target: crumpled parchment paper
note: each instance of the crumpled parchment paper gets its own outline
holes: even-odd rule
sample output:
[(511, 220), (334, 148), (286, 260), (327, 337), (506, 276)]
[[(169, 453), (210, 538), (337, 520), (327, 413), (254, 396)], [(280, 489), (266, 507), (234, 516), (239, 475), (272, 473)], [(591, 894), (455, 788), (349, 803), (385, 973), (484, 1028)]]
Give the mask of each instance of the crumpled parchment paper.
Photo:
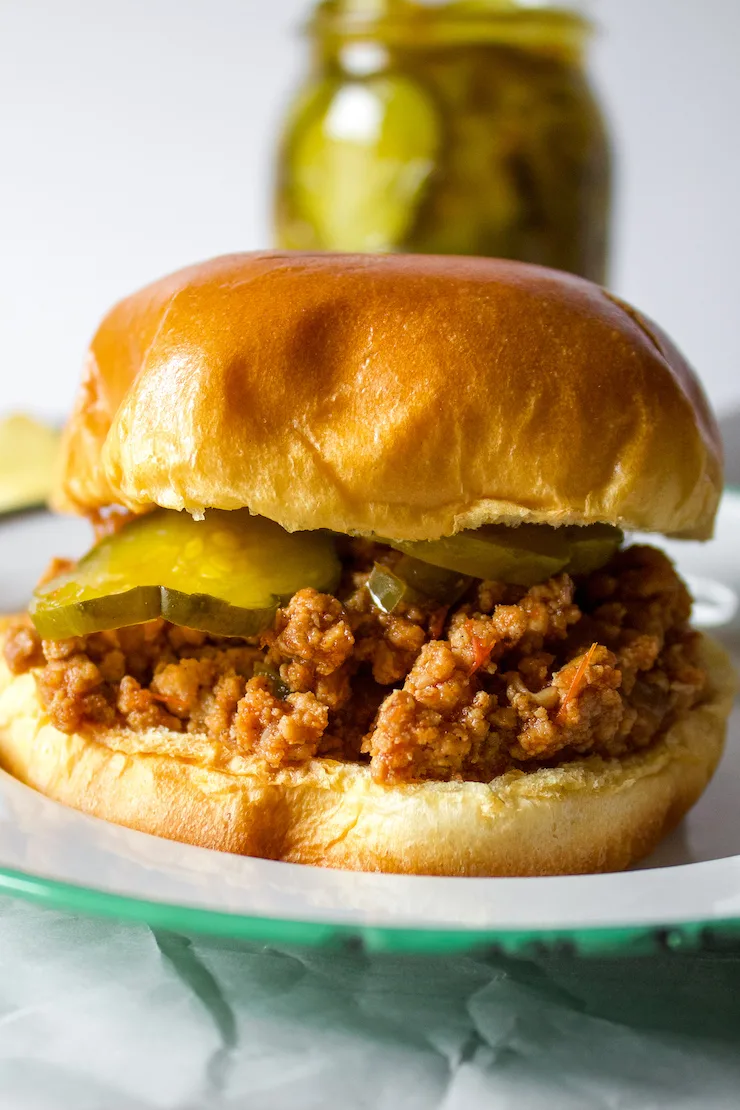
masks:
[(370, 956), (351, 950), (278, 950), (75, 917), (4, 898), (0, 899), (0, 1106), (5, 1110), (144, 1110), (151, 1108), (248, 1108), (252, 1110), (479, 1110), (712, 1110), (740, 1104), (740, 956), (727, 953), (592, 961), (554, 954), (531, 961)]

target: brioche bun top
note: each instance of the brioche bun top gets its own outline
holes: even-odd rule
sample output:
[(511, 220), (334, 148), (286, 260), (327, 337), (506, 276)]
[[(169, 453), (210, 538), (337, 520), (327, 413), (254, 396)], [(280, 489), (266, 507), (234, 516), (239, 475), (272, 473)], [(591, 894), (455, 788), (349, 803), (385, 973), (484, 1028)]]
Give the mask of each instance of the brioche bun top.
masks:
[(229, 255), (180, 271), (136, 293), (113, 308), (92, 340), (83, 381), (66, 433), (55, 505), (90, 515), (115, 504), (139, 513), (155, 505), (199, 514), (208, 508), (248, 508), (292, 530), (321, 528), (401, 539), (431, 539), (491, 522), (606, 523), (696, 539), (709, 537), (723, 481), (719, 433), (695, 375), (660, 328), (598, 286), (573, 276), (515, 262), (456, 257), (263, 253)]

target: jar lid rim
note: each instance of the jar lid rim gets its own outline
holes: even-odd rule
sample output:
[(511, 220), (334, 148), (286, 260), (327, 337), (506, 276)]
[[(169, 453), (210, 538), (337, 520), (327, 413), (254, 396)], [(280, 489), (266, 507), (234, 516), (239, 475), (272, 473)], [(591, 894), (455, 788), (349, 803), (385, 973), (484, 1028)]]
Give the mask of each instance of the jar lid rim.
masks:
[(310, 33), (350, 38), (371, 36), (388, 41), (406, 37), (413, 31), (413, 41), (421, 45), (449, 37), (455, 41), (515, 40), (542, 41), (553, 35), (581, 41), (592, 33), (594, 25), (586, 15), (560, 6), (516, 8), (485, 11), (457, 9), (454, 3), (409, 7), (407, 11), (343, 11), (341, 1), (324, 0), (316, 9), (307, 26)]

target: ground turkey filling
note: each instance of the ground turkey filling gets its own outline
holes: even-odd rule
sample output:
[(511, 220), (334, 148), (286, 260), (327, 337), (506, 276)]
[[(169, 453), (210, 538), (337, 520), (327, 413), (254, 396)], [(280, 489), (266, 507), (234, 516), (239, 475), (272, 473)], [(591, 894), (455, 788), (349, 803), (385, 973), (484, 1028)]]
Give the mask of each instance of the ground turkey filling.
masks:
[(667, 557), (643, 545), (624, 549), (605, 569), (579, 580), (562, 575), (528, 589), (481, 581), (455, 606), (409, 605), (387, 615), (374, 606), (365, 584), (374, 561), (394, 563), (393, 551), (365, 541), (346, 541), (342, 553), (345, 574), (335, 597), (301, 589), (278, 613), (273, 627), (253, 641), (218, 638), (161, 621), (62, 641), (41, 641), (28, 621), (16, 623), (5, 642), (5, 658), (14, 674), (33, 670), (42, 702), (54, 725), (65, 733), (117, 725), (139, 731), (161, 726), (178, 732), (204, 733), (240, 753), (256, 755), (273, 768), (299, 765), (316, 756), (368, 763), (374, 780), (386, 783), (459, 779), (486, 781), (513, 767), (528, 769), (594, 752), (609, 758), (645, 747), (676, 716), (700, 700), (706, 677), (695, 661), (697, 638), (688, 626), (691, 598)]

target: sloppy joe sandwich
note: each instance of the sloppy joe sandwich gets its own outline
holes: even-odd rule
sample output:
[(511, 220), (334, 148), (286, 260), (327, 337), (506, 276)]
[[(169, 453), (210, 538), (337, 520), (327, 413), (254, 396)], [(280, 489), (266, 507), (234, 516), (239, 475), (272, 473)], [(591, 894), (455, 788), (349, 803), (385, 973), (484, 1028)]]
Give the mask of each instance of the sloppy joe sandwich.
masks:
[(324, 866), (445, 875), (539, 875), (620, 869), (649, 852), (700, 796), (718, 763), (736, 680), (721, 649), (690, 626), (690, 594), (665, 553), (627, 537), (634, 530), (690, 539), (709, 539), (723, 483), (718, 430), (694, 373), (666, 335), (637, 311), (585, 280), (523, 264), (468, 258), (274, 253), (226, 256), (166, 277), (115, 306), (95, 335), (63, 447), (54, 504), (91, 519), (97, 541), (78, 563), (55, 562), (36, 590), (27, 613), (5, 623), (0, 671), (0, 761), (13, 775), (58, 801), (132, 828), (214, 849)]

